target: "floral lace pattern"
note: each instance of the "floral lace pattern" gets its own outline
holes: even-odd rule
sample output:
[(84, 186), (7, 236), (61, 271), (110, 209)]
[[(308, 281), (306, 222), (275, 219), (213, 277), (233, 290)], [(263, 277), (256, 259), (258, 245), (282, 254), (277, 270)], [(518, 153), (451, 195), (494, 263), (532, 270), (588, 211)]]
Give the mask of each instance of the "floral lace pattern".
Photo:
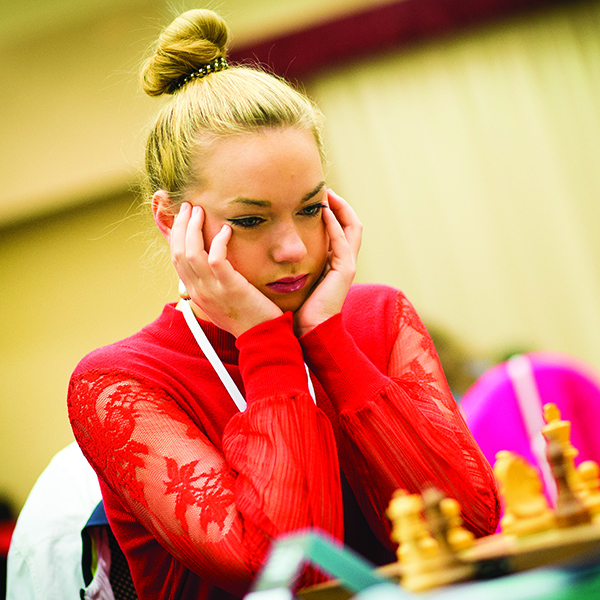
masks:
[[(233, 419), (236, 423), (225, 445), (227, 458), (218, 451), (173, 400), (158, 390), (115, 373), (88, 372), (72, 380), (70, 391), (70, 417), (76, 437), (90, 463), (136, 517), (170, 552), (196, 573), (206, 574), (218, 586), (240, 594), (240, 582), (248, 583), (261, 565), (271, 539), (282, 532), (314, 524), (342, 538), (341, 518), (335, 515), (331, 505), (318, 506), (319, 496), (311, 479), (302, 476), (310, 467), (302, 463), (313, 458), (300, 455), (300, 451), (282, 440), (319, 438), (310, 443), (318, 455), (331, 457), (324, 469), (334, 470), (337, 460), (333, 437), (323, 415), (315, 408), (311, 398), (297, 398), (291, 412), (289, 398), (270, 400), (275, 405), (280, 404), (277, 418), (268, 418), (270, 431), (266, 431), (260, 406), (253, 406)], [(338, 505), (339, 478), (334, 477), (319, 491), (334, 499), (333, 506)], [(319, 480), (324, 470), (312, 468), (313, 479)], [(281, 493), (282, 479), (286, 480), (288, 493)], [(314, 573), (308, 584), (323, 579)], [(313, 435), (302, 432), (307, 428), (313, 429)]]
[[(395, 467), (392, 479), (414, 493), (432, 482), (461, 503), (466, 523), (477, 535), (485, 535), (494, 530), (499, 514), (499, 508), (494, 478), (490, 465), (480, 451), (462, 416), (448, 386), (432, 340), (424, 324), (406, 297), (399, 293), (396, 310), (398, 334), (392, 349), (388, 366), (388, 374), (392, 381), (384, 393), (386, 400), (370, 408), (382, 413), (374, 417), (360, 429), (374, 435), (369, 444), (380, 447), (388, 440), (393, 440), (404, 450), (402, 463), (410, 465), (408, 470), (400, 464)], [(392, 433), (393, 426), (405, 422), (407, 428)], [(354, 431), (358, 423), (346, 426), (347, 431)], [(367, 418), (368, 410), (360, 418)]]

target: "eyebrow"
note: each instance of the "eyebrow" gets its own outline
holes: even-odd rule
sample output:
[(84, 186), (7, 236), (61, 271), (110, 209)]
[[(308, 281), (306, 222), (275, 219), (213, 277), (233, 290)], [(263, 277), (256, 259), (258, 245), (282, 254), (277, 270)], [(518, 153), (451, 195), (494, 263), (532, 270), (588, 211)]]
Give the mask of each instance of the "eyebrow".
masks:
[[(242, 197), (238, 197), (231, 201), (230, 204), (241, 204), (249, 206), (263, 207), (270, 207), (272, 203), (268, 200), (253, 199)], [(325, 185), (325, 181), (321, 181), (315, 188), (302, 197), (300, 204), (303, 204), (309, 201), (317, 195)]]

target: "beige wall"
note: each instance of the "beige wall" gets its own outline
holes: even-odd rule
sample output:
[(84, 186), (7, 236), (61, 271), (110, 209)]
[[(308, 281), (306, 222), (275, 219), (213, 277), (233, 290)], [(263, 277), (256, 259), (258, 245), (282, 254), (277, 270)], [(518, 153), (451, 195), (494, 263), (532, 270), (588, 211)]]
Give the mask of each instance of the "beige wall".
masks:
[[(489, 357), (514, 344), (571, 352), (600, 368), (600, 243), (595, 228), (599, 220), (600, 102), (600, 9), (596, 1), (526, 19), (519, 19), (449, 39), (357, 63), (319, 76), (308, 84), (327, 115), (327, 141), (332, 161), (330, 182), (355, 205), (366, 226), (358, 280), (387, 282), (404, 289), (427, 320), (448, 329), (475, 352)], [(57, 19), (51, 31), (12, 40), (0, 36), (3, 59), (0, 74), (1, 172), (4, 190), (0, 213), (0, 317), (0, 493), (7, 492), (20, 507), (34, 481), (54, 453), (73, 439), (66, 417), (65, 396), (69, 376), (79, 359), (92, 349), (132, 333), (157, 315), (163, 303), (176, 296), (170, 269), (153, 268), (146, 257), (147, 239), (137, 234), (147, 226), (130, 211), (136, 199), (126, 191), (135, 177), (145, 124), (156, 103), (138, 93), (134, 76), (140, 58), (168, 13), (162, 2), (112, 3), (110, 13), (93, 12), (72, 24)], [(327, 2), (248, 2), (222, 1), (237, 36), (257, 37), (261, 21), (270, 30), (326, 15)], [(331, 2), (332, 12), (359, 3)], [(65, 212), (38, 216), (61, 206)]]
[(365, 60), (319, 76), (309, 87), (326, 114), (329, 157), (333, 162), (331, 180), (357, 210), (366, 227), (359, 265), (359, 280), (388, 282), (404, 290), (427, 322), (441, 324), (478, 355), (497, 356), (515, 348), (572, 353), (600, 369), (600, 112), (600, 2), (585, 2), (487, 27), (474, 32)]
[(97, 204), (0, 232), (0, 329), (2, 336), (0, 353), (0, 493), (8, 493), (19, 506), (23, 502), (36, 478), (52, 456), (73, 439), (67, 417), (65, 399), (70, 374), (80, 359), (93, 349), (131, 334), (158, 315), (164, 302), (174, 298), (171, 271), (157, 266), (157, 262), (146, 254), (149, 239), (139, 233), (147, 229), (147, 223), (131, 212), (132, 196), (124, 195)]

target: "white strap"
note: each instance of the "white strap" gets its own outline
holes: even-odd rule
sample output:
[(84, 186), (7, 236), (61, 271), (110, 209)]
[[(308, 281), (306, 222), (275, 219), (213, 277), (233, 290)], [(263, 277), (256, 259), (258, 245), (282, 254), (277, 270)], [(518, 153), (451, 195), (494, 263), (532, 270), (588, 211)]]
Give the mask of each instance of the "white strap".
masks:
[(197, 320), (193, 312), (189, 301), (185, 300), (182, 303), (182, 309), (184, 316), (189, 328), (197, 342), (200, 348), (207, 358), (220, 378), (240, 412), (246, 411), (247, 404), (244, 398), (213, 348)]
[[(192, 310), (189, 300), (183, 300), (181, 303), (184, 316), (190, 330), (202, 351), (211, 364), (227, 390), (240, 412), (246, 411), (247, 404), (243, 396), (221, 361), (201, 327)], [(308, 367), (305, 363), (308, 382), (308, 386), (310, 394), (316, 405), (316, 398)]]
[(512, 383), (528, 436), (531, 449), (538, 463), (546, 489), (551, 499), (555, 502), (557, 493), (556, 484), (546, 457), (546, 443), (541, 430), (546, 424), (543, 417), (543, 408), (530, 360), (524, 355), (518, 355), (509, 359), (507, 363), (507, 371)]
[(310, 372), (308, 367), (305, 362), (305, 368), (307, 376), (307, 380), (309, 392), (316, 406), (316, 398), (313, 384), (310, 376)]

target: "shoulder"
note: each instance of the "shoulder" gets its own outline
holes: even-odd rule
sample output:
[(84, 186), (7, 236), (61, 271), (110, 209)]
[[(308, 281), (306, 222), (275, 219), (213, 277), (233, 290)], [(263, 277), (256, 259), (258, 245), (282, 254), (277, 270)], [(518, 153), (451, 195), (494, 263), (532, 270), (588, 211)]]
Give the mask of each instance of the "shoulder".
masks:
[(140, 342), (143, 338), (142, 332), (136, 334), (127, 338), (105, 346), (95, 349), (82, 358), (76, 367), (73, 375), (87, 371), (119, 368), (119, 370), (126, 369), (129, 364), (135, 361), (135, 357), (144, 353), (143, 346)]
[(342, 317), (345, 328), (365, 354), (369, 356), (373, 362), (383, 370), (388, 360), (393, 345), (398, 333), (398, 320), (399, 308), (404, 300), (404, 294), (393, 287), (381, 284), (354, 284), (350, 289), (342, 309)]
[(342, 311), (345, 319), (351, 319), (358, 318), (363, 321), (366, 315), (373, 318), (384, 318), (393, 317), (397, 306), (405, 297), (402, 292), (390, 286), (381, 284), (355, 284), (352, 285), (346, 298)]
[(402, 292), (396, 288), (385, 284), (356, 283), (351, 286), (347, 296), (347, 301), (351, 301), (354, 299), (361, 299), (370, 298), (376, 300), (395, 299), (399, 294), (402, 295)]
[(354, 284), (350, 289), (342, 310), (345, 321), (350, 322), (354, 320), (364, 321), (368, 318), (374, 323), (385, 323), (388, 328), (393, 322), (396, 326), (409, 325), (420, 330), (423, 325), (418, 325), (421, 321), (419, 316), (413, 305), (403, 292), (391, 286), (380, 284)]

